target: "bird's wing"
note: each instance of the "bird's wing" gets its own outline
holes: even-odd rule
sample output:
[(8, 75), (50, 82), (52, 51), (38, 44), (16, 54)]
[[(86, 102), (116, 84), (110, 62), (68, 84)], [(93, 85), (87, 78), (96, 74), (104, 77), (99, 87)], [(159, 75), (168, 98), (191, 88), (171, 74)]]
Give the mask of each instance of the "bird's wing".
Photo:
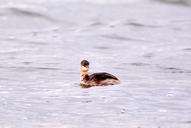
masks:
[(103, 72), (101, 73), (95, 73), (91, 75), (90, 76), (90, 80), (94, 80), (99, 81), (107, 79), (113, 79), (118, 80), (118, 78), (113, 75), (112, 75), (108, 73)]

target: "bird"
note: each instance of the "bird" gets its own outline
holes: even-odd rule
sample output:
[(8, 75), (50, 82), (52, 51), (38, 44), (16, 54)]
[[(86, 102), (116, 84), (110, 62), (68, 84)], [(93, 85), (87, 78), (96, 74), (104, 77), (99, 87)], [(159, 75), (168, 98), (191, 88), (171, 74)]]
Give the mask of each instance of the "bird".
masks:
[(94, 73), (90, 75), (88, 74), (89, 68), (90, 63), (86, 60), (82, 60), (80, 64), (80, 76), (81, 74), (80, 80), (80, 84), (84, 87), (86, 88), (96, 86), (102, 86), (113, 85), (120, 84), (120, 83), (119, 79), (115, 76), (111, 74), (105, 72), (95, 73)]

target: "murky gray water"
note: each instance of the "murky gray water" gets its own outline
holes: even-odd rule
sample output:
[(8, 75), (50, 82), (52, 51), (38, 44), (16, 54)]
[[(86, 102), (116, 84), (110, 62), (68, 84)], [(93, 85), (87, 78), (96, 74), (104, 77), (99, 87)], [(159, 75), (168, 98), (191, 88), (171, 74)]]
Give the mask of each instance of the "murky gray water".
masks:
[[(93, 0), (83, 1), (39, 0), (17, 1), (11, 0), (8, 2), (4, 0), (0, 2), (0, 109), (0, 128), (25, 127), (88, 128), (94, 127), (115, 128), (191, 128), (191, 2), (184, 0), (133, 0), (128, 2), (121, 0), (104, 1), (102, 0), (95, 2)], [(115, 75), (121, 80), (122, 84), (118, 85), (102, 87), (94, 87), (86, 89), (82, 89), (79, 85), (79, 64), (82, 59), (88, 59), (91, 63), (91, 73), (105, 71)]]

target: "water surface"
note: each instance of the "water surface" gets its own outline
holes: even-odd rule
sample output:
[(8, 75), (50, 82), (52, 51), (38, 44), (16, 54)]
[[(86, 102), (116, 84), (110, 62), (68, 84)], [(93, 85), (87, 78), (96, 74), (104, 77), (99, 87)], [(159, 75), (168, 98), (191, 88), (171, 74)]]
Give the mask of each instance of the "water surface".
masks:
[[(146, 0), (139, 0), (126, 2), (122, 0), (118, 1), (78, 1), (44, 0), (14, 1), (10, 0), (9, 2), (5, 1), (0, 2), (0, 81), (0, 127), (10, 128), (15, 127), (41, 127), (72, 128), (97, 127), (120, 128), (128, 127), (133, 128), (191, 128), (191, 58), (191, 14), (190, 1)], [(119, 85), (101, 87), (95, 87), (84, 89), (79, 86), (79, 62), (84, 59), (90, 60), (90, 73), (99, 72), (108, 72), (115, 75), (123, 82)]]

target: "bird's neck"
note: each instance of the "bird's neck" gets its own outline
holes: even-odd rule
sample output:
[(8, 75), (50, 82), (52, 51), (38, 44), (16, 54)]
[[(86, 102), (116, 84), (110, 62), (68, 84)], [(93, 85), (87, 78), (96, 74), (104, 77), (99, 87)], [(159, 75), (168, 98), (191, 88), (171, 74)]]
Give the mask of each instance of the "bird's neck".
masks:
[(80, 80), (82, 83), (84, 79), (87, 75), (88, 77), (88, 71), (82, 71), (81, 69), (81, 74), (80, 72), (81, 76)]
[(88, 71), (84, 72), (85, 71), (81, 71), (81, 77), (84, 77), (88, 75)]

